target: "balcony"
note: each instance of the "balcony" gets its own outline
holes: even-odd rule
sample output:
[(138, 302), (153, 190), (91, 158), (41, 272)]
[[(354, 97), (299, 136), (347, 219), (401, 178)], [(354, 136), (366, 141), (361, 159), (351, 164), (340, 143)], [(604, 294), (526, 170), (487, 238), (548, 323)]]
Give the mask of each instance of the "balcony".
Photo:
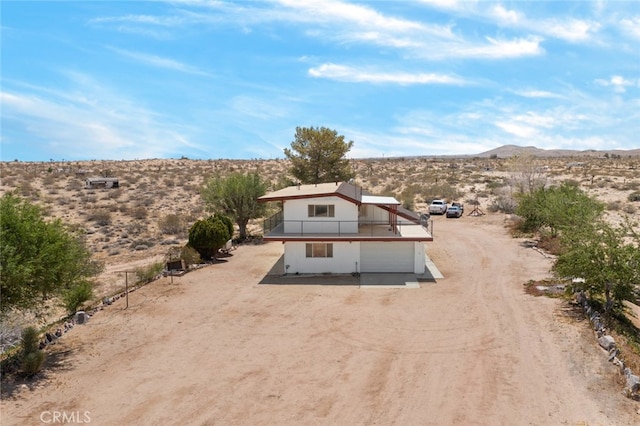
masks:
[(265, 220), (263, 225), (265, 241), (352, 241), (378, 240), (383, 241), (433, 241), (432, 236), (422, 225), (405, 222), (399, 222), (395, 226), (386, 221), (361, 221), (319, 220), (283, 220), (281, 212)]

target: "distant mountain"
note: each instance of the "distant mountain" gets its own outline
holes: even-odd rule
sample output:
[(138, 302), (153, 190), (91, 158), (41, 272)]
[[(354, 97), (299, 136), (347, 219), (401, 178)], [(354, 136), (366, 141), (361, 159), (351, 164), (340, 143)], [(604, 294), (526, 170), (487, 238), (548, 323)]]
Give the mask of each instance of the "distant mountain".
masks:
[(582, 156), (595, 157), (601, 157), (606, 154), (611, 155), (619, 155), (623, 157), (634, 156), (640, 156), (640, 149), (626, 150), (580, 150), (558, 149), (547, 150), (531, 146), (522, 147), (515, 145), (504, 145), (504, 146), (475, 155), (475, 157), (488, 158), (492, 157), (505, 158), (513, 156), (518, 154), (523, 155), (531, 155), (537, 157), (578, 157)]

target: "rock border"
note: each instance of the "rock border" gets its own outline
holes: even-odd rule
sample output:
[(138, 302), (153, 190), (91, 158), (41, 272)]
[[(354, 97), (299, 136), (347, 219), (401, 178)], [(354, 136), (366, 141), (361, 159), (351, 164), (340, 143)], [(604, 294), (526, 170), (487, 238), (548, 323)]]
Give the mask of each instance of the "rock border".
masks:
[(575, 292), (575, 301), (582, 307), (583, 311), (591, 323), (593, 328), (598, 345), (608, 352), (608, 361), (618, 367), (619, 374), (624, 375), (625, 379), (625, 386), (622, 392), (626, 397), (637, 401), (640, 400), (640, 376), (634, 374), (630, 367), (626, 366), (620, 350), (616, 345), (614, 338), (608, 334), (600, 313), (589, 304), (586, 295), (584, 291)]

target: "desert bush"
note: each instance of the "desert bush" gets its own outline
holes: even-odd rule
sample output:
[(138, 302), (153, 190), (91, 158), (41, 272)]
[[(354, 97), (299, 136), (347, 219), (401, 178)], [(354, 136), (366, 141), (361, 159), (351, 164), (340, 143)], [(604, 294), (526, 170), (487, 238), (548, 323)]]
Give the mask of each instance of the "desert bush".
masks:
[(94, 222), (100, 226), (105, 226), (110, 224), (112, 219), (112, 215), (110, 211), (105, 209), (93, 209), (89, 214), (87, 219)]
[(121, 188), (117, 188), (109, 191), (107, 195), (109, 199), (116, 199), (122, 196), (123, 192), (123, 189)]
[(147, 283), (151, 281), (161, 273), (162, 273), (164, 266), (162, 262), (156, 262), (149, 265), (143, 267), (139, 267), (135, 269), (136, 279), (137, 279), (136, 284), (142, 284)]
[(159, 229), (165, 234), (170, 234), (174, 235), (182, 233), (185, 229), (185, 222), (182, 216), (177, 214), (168, 214), (159, 219), (158, 223)]
[(90, 282), (84, 281), (67, 290), (62, 297), (64, 306), (68, 313), (71, 314), (75, 313), (84, 303), (90, 300), (93, 296), (93, 288)]
[(630, 194), (629, 194), (627, 198), (629, 202), (640, 202), (640, 192), (634, 192)]
[(443, 199), (451, 201), (459, 198), (461, 194), (456, 187), (450, 184), (445, 182), (446, 183), (438, 183), (427, 186), (423, 188), (423, 195), (425, 199), (425, 202), (430, 203), (434, 199)]
[(23, 330), (21, 342), (22, 350), (20, 359), (23, 373), (29, 377), (34, 375), (40, 371), (45, 360), (46, 355), (43, 351), (39, 349), (39, 334), (35, 327), (28, 327)]
[(630, 204), (625, 204), (623, 208), (622, 207), (623, 212), (627, 213), (628, 214), (635, 214), (637, 210), (637, 209), (634, 205)]
[(618, 200), (614, 201), (611, 201), (606, 203), (606, 206), (607, 210), (612, 211), (618, 211), (621, 209), (622, 205), (622, 203)]
[(186, 265), (190, 265), (199, 264), (202, 262), (200, 255), (197, 250), (186, 244), (181, 250), (180, 254), (180, 258), (185, 261)]
[(502, 194), (494, 198), (488, 208), (489, 212), (501, 212), (505, 213), (510, 214), (514, 213), (517, 207), (517, 203), (514, 198), (506, 194)]
[(148, 214), (148, 212), (146, 208), (142, 206), (138, 206), (130, 210), (130, 215), (135, 219), (141, 220), (147, 218)]

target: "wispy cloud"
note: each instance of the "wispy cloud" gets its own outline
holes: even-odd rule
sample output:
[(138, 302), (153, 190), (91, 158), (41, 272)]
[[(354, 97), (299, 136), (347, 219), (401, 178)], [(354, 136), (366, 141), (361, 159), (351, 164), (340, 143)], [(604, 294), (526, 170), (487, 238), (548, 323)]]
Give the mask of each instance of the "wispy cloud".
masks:
[(596, 79), (595, 82), (598, 85), (606, 87), (613, 87), (614, 91), (618, 93), (625, 93), (628, 87), (636, 87), (640, 88), (640, 78), (636, 79), (627, 79), (622, 76), (618, 75), (614, 75), (608, 79)]
[(0, 97), (4, 118), (20, 123), (25, 132), (38, 139), (44, 147), (32, 149), (50, 152), (58, 152), (66, 158), (120, 158), (125, 159), (166, 157), (186, 149), (198, 151), (200, 147), (190, 142), (185, 128), (154, 112), (137, 105), (134, 101), (110, 88), (104, 87), (85, 75), (76, 73), (68, 73), (74, 87), (68, 91), (55, 91), (45, 88), (38, 90), (32, 87), (30, 93), (2, 90)]
[(516, 90), (511, 92), (517, 95), (528, 98), (546, 98), (551, 99), (556, 98), (556, 99), (564, 97), (557, 93), (547, 91), (531, 89), (532, 90)]
[(466, 84), (464, 80), (458, 77), (449, 75), (432, 73), (383, 72), (375, 70), (359, 68), (328, 63), (312, 68), (308, 71), (310, 76), (318, 78), (324, 78), (347, 82), (408, 85), (417, 84), (437, 84), (460, 85)]
[(583, 20), (570, 17), (558, 17), (542, 19), (536, 19), (527, 17), (523, 12), (512, 9), (508, 9), (499, 4), (493, 6), (488, 9), (487, 15), (503, 26), (513, 27), (554, 38), (560, 39), (571, 42), (576, 42), (588, 40), (601, 28), (601, 24), (591, 20)]
[(212, 77), (213, 75), (196, 67), (191, 66), (169, 58), (165, 58), (155, 55), (138, 52), (112, 47), (107, 47), (112, 51), (122, 56), (144, 64), (159, 68), (167, 69), (181, 72), (194, 75)]

